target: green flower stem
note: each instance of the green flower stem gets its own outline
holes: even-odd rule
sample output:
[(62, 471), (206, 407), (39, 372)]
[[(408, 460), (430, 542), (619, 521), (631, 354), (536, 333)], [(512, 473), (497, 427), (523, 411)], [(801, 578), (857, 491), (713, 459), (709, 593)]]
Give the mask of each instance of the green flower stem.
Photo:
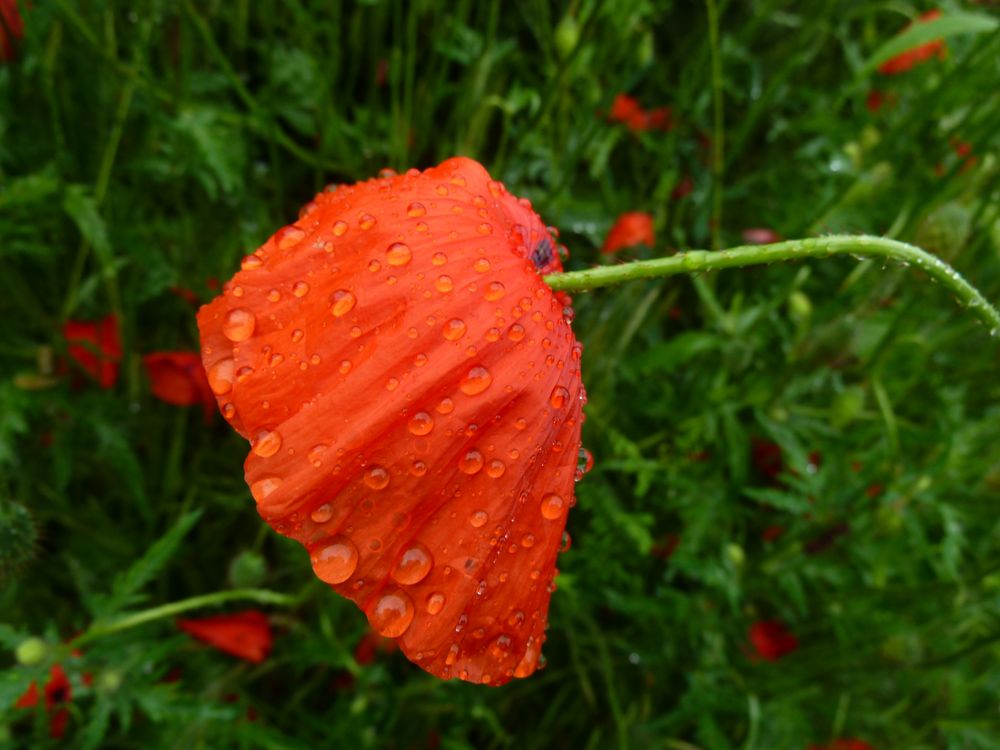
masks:
[(609, 286), (632, 280), (664, 277), (808, 258), (825, 258), (838, 255), (851, 255), (861, 259), (876, 257), (886, 258), (919, 268), (952, 292), (962, 304), (985, 324), (993, 336), (1000, 336), (1000, 312), (954, 269), (937, 257), (919, 248), (902, 242), (875, 236), (832, 236), (786, 241), (764, 245), (742, 246), (719, 251), (693, 250), (658, 259), (598, 267), (587, 270), (548, 275), (544, 280), (554, 290), (572, 292)]
[(295, 596), (262, 589), (238, 589), (211, 593), (182, 600), (123, 616), (109, 622), (97, 622), (67, 645), (72, 648), (76, 648), (90, 641), (160, 619), (168, 618), (192, 610), (233, 601), (247, 600), (262, 604), (291, 605), (299, 599)]

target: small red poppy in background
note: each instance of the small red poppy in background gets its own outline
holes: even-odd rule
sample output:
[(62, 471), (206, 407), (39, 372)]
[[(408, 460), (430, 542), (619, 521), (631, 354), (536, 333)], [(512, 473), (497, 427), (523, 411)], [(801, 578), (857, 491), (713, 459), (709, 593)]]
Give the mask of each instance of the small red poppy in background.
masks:
[(96, 322), (68, 321), (64, 324), (63, 334), (68, 345), (67, 350), (68, 356), (103, 388), (113, 388), (117, 382), (122, 348), (117, 317), (112, 314)]
[(784, 624), (776, 620), (767, 620), (754, 622), (749, 629), (749, 640), (757, 656), (768, 661), (776, 661), (798, 648), (798, 640), (787, 628)]
[[(926, 61), (936, 55), (943, 59), (947, 53), (947, 49), (943, 39), (936, 39), (900, 53), (881, 64), (878, 68), (879, 73), (886, 75), (897, 75), (908, 71), (916, 65)], [(918, 17), (916, 23), (928, 22), (941, 16), (941, 11), (936, 9), (927, 12)], [(909, 28), (910, 24), (905, 28)]]
[[(61, 738), (65, 733), (71, 715), (66, 705), (72, 700), (72, 687), (69, 679), (62, 667), (58, 664), (51, 667), (50, 676), (43, 689), (45, 701), (46, 712), (50, 714), (50, 736), (55, 739)], [(22, 709), (36, 707), (39, 701), (39, 691), (36, 683), (32, 682), (27, 690), (18, 700), (15, 704), (15, 708)]]
[(694, 189), (694, 183), (693, 178), (689, 175), (684, 175), (672, 189), (671, 196), (674, 200), (680, 200), (692, 193)]
[(150, 382), (151, 392), (158, 399), (177, 406), (188, 406), (198, 404), (202, 406), (206, 422), (210, 421), (216, 409), (215, 397), (209, 385), (199, 353), (178, 351), (176, 352), (155, 352), (144, 356), (143, 360)]
[(554, 238), (527, 200), (514, 197), (475, 161), (457, 157), (429, 170), (392, 174), (318, 195), (298, 217), (247, 258), (221, 295), (199, 311), (203, 361), (224, 417), (252, 444), (244, 472), (261, 516), (278, 531), (307, 547), (315, 575), (363, 608), (374, 631), (397, 641), (407, 657), (432, 674), (496, 686), (538, 668), (558, 555), (578, 473), (585, 393), (580, 376), (581, 348), (572, 334), (570, 298), (544, 284), (542, 276), (562, 269)]
[(770, 228), (747, 228), (742, 231), (742, 240), (748, 244), (768, 244), (778, 242), (782, 240), (782, 236)]
[(399, 649), (397, 642), (393, 639), (381, 635), (370, 628), (360, 640), (355, 648), (354, 657), (356, 662), (361, 665), (369, 665), (373, 663), (378, 653), (391, 654)]
[(18, 6), (18, 0), (0, 0), (0, 62), (11, 62), (16, 56), (15, 40), (23, 38), (24, 24)]
[(622, 249), (638, 245), (655, 246), (655, 235), (652, 215), (644, 212), (627, 212), (620, 215), (611, 228), (601, 249), (601, 253), (613, 253)]
[(662, 106), (647, 110), (643, 108), (635, 98), (627, 94), (619, 93), (615, 97), (607, 118), (612, 122), (623, 124), (630, 130), (634, 132), (640, 132), (652, 130), (668, 131), (674, 127), (672, 110), (668, 107)]
[(219, 650), (241, 659), (255, 663), (261, 663), (270, 653), (273, 640), (267, 616), (253, 609), (241, 612), (196, 619), (180, 619), (176, 621), (177, 627), (197, 639)]
[(809, 745), (808, 750), (875, 750), (874, 746), (862, 740), (849, 738), (837, 739), (827, 745)]

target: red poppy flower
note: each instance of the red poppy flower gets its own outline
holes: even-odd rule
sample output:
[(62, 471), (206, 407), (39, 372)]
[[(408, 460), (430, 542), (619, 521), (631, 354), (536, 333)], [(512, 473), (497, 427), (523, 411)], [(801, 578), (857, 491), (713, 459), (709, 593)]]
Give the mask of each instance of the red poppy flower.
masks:
[(768, 244), (781, 241), (781, 236), (773, 230), (768, 228), (747, 228), (742, 231), (742, 240), (748, 244)]
[(22, 39), (24, 31), (23, 21), (18, 6), (18, 0), (0, 0), (0, 61), (7, 62), (12, 61), (16, 55), (14, 40)]
[(361, 639), (355, 648), (354, 657), (357, 663), (363, 665), (369, 665), (373, 663), (378, 653), (389, 654), (399, 649), (395, 640), (381, 635), (373, 630), (369, 630)]
[(749, 640), (757, 656), (768, 661), (776, 661), (798, 648), (798, 640), (787, 628), (783, 623), (775, 620), (753, 622), (749, 632)]
[(538, 665), (555, 567), (577, 473), (584, 391), (580, 378), (580, 348), (570, 329), (569, 297), (551, 290), (540, 275), (562, 269), (550, 233), (526, 200), (513, 197), (476, 162), (458, 157), (426, 171), (387, 176), (318, 195), (295, 224), (282, 229), (244, 262), (221, 296), (199, 311), (203, 359), (224, 416), (253, 445), (244, 470), (260, 515), (278, 531), (306, 546), (316, 575), (360, 606), (377, 632), (397, 639), (407, 657), (435, 675), (496, 685), (532, 673)]
[(66, 321), (62, 332), (68, 344), (67, 350), (69, 357), (104, 388), (113, 388), (117, 381), (119, 372), (119, 362), (122, 350), (118, 322), (114, 315), (109, 315), (98, 322)]
[[(946, 54), (946, 47), (943, 39), (936, 39), (905, 51), (887, 60), (878, 67), (878, 71), (885, 75), (896, 75), (906, 72), (916, 65), (925, 61), (936, 55), (943, 59)], [(917, 23), (931, 21), (941, 16), (941, 10), (931, 10), (918, 17)]]
[(679, 200), (691, 194), (694, 188), (694, 183), (692, 177), (689, 175), (684, 175), (672, 189), (671, 196), (674, 200)]
[[(64, 706), (72, 700), (72, 687), (68, 677), (60, 665), (54, 665), (51, 669), (50, 676), (44, 687), (45, 705), (46, 712), (50, 714), (50, 736), (55, 739), (61, 738), (65, 733), (70, 717), (70, 711)], [(39, 691), (36, 683), (32, 682), (26, 691), (15, 704), (15, 708), (23, 709), (37, 706), (39, 699)]]
[(622, 92), (615, 97), (608, 115), (609, 120), (624, 125), (634, 132), (638, 132), (647, 129), (647, 116), (645, 111), (635, 98)]
[(766, 527), (761, 533), (761, 538), (767, 542), (773, 542), (780, 538), (785, 532), (785, 526), (778, 524), (773, 524)]
[(216, 407), (214, 394), (209, 386), (200, 357), (196, 352), (179, 352), (154, 352), (143, 357), (143, 362), (150, 380), (151, 391), (153, 395), (161, 400), (174, 405), (183, 406), (202, 404), (206, 422), (210, 420)]
[(619, 250), (641, 244), (651, 247), (655, 245), (655, 238), (652, 214), (640, 212), (627, 212), (620, 215), (610, 230), (601, 251), (605, 253), (613, 253)]
[(835, 740), (828, 745), (823, 746), (815, 745), (810, 745), (807, 750), (875, 750), (874, 746), (864, 741), (856, 739), (847, 738)]
[(261, 663), (268, 655), (272, 646), (272, 635), (267, 617), (261, 612), (253, 610), (198, 619), (177, 620), (177, 627), (203, 642), (223, 652), (254, 663)]

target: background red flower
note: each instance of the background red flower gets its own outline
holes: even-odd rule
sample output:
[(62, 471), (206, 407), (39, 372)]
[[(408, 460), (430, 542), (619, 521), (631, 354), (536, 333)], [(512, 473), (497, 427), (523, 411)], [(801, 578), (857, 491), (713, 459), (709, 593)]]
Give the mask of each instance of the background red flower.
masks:
[(188, 633), (197, 639), (219, 650), (241, 659), (255, 663), (259, 663), (266, 659), (272, 647), (273, 639), (268, 619), (264, 613), (254, 610), (240, 612), (197, 619), (179, 619), (176, 624), (178, 628)]
[(749, 632), (749, 640), (755, 652), (759, 657), (768, 661), (776, 661), (798, 648), (798, 640), (788, 629), (784, 624), (776, 620), (768, 620), (752, 623)]
[(122, 348), (117, 316), (109, 315), (99, 321), (89, 322), (70, 320), (64, 324), (63, 333), (68, 345), (67, 350), (69, 357), (104, 388), (113, 388), (117, 382)]
[(150, 382), (151, 393), (157, 398), (173, 405), (184, 406), (200, 404), (203, 409), (205, 420), (209, 422), (217, 407), (215, 397), (210, 388), (200, 356), (193, 352), (176, 351), (178, 352), (155, 352), (144, 356), (143, 360)]
[(609, 231), (601, 251), (605, 253), (613, 253), (619, 250), (641, 244), (651, 247), (655, 246), (655, 235), (652, 215), (644, 212), (627, 212), (620, 215)]

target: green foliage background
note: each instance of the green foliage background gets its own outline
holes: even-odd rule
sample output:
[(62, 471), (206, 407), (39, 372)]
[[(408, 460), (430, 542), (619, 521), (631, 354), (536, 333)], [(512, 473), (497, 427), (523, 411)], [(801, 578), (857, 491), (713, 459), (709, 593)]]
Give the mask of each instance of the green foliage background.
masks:
[[(942, 254), (996, 302), (1000, 295), (1000, 32), (963, 29), (947, 39), (948, 53), (891, 78), (872, 72), (872, 55), (925, 7), (903, 2), (718, 1), (723, 129), (714, 131), (712, 59), (706, 6), (653, 0), (334, 2), (309, 1), (53, 2), (21, 4), (27, 30), (14, 59), (0, 68), (0, 495), (28, 509), (38, 536), (33, 559), (0, 580), (0, 741), (15, 747), (178, 747), (605, 748), (801, 748), (852, 735), (881, 748), (1000, 748), (1000, 524), (1000, 389), (998, 343), (937, 288), (907, 269), (837, 260), (642, 283), (575, 298), (590, 403), (584, 438), (597, 463), (579, 487), (552, 612), (545, 671), (497, 690), (438, 680), (393, 654), (359, 667), (352, 654), (367, 627), (360, 612), (315, 581), (302, 550), (261, 524), (241, 476), (245, 442), (221, 424), (151, 398), (141, 363), (143, 352), (198, 348), (192, 308), (168, 290), (179, 285), (209, 299), (208, 278), (222, 278), (325, 184), (367, 178), (382, 168), (426, 167), (458, 153), (474, 157), (561, 230), (575, 269), (604, 261), (597, 250), (618, 212), (643, 209), (656, 216), (657, 247), (623, 254), (646, 258), (712, 243), (711, 146), (723, 139), (722, 245), (739, 244), (742, 229), (768, 226), (787, 238), (837, 231), (888, 234)], [(248, 551), (267, 561), (258, 585), (297, 596), (295, 605), (265, 607), (277, 632), (272, 656), (256, 667), (200, 646), (163, 619), (90, 641), (76, 658), (61, 644), (99, 620), (233, 587), (232, 561)], [(48, 361), (64, 359), (63, 321), (119, 314), (126, 339), (121, 381), (114, 390), (72, 387), (68, 374), (50, 378)], [(58, 660), (74, 685), (68, 735), (51, 742), (45, 712), (12, 708), (32, 678), (42, 682)], [(675, 129), (634, 133), (604, 117), (618, 91), (673, 110)], [(774, 664), (748, 658), (747, 627), (759, 619), (783, 620), (799, 639), (800, 648)], [(784, 471), (772, 480), (753, 459), (753, 441), (780, 446)], [(48, 657), (32, 667), (16, 663), (13, 650), (30, 635), (48, 640)], [(941, 10), (997, 18), (996, 6), (951, 1)], [(874, 88), (890, 99), (877, 113), (865, 106)], [(693, 181), (690, 196), (671, 196), (685, 175)], [(776, 524), (786, 532), (768, 543), (761, 532)]]

